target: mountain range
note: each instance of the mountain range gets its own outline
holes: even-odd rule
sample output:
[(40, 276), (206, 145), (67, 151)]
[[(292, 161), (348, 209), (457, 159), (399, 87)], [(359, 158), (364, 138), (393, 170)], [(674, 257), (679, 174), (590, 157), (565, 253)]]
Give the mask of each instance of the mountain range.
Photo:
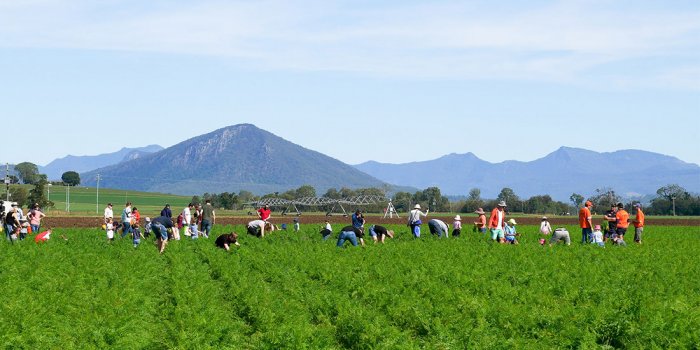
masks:
[(194, 194), (232, 192), (247, 190), (257, 194), (281, 192), (304, 185), (313, 185), (320, 195), (330, 188), (346, 188), (383, 187), (387, 184), (338, 160), (297, 145), (250, 124), (239, 124), (214, 131), (185, 141), (163, 150), (82, 174), (83, 185), (94, 187), (98, 173), (101, 179), (100, 186), (114, 188), (190, 195)]
[(80, 173), (138, 158), (148, 154), (163, 150), (163, 147), (156, 145), (150, 145), (145, 147), (133, 148), (123, 148), (116, 152), (90, 156), (77, 156), (69, 155), (65, 157), (57, 159), (44, 166), (39, 166), (39, 172), (47, 175), (49, 180), (60, 180), (63, 173), (67, 171), (75, 171)]
[(579, 148), (562, 147), (544, 157), (530, 162), (506, 161), (499, 163), (491, 163), (480, 159), (472, 153), (460, 154), (450, 154), (434, 160), (401, 164), (389, 164), (370, 161), (355, 166), (356, 168), (385, 182), (420, 188), (438, 186), (444, 194), (466, 195), (471, 188), (479, 188), (484, 198), (495, 198), (503, 187), (509, 187), (518, 195), (526, 199), (534, 195), (549, 194), (555, 199), (566, 201), (572, 193), (578, 193), (587, 197), (593, 194), (596, 189), (606, 187), (614, 189), (618, 193), (629, 196), (655, 193), (658, 188), (670, 184), (678, 184), (692, 192), (700, 192), (700, 166), (682, 161), (676, 158), (656, 153), (636, 150), (623, 150), (614, 152), (600, 153)]
[(371, 161), (353, 166), (290, 142), (250, 124), (238, 124), (189, 139), (166, 149), (156, 145), (137, 148), (124, 148), (117, 152), (93, 156), (69, 156), (53, 161), (39, 171), (48, 174), (50, 179), (58, 179), (65, 170), (79, 171), (84, 186), (95, 186), (97, 175), (101, 177), (101, 187), (191, 195), (195, 194), (248, 191), (258, 194), (282, 192), (307, 184), (315, 187), (319, 195), (329, 188), (383, 187), (391, 191), (414, 191), (434, 186), (439, 187), (444, 195), (466, 196), (471, 188), (479, 188), (483, 198), (495, 198), (503, 187), (509, 187), (522, 198), (549, 193), (554, 199), (566, 201), (573, 192), (589, 197), (598, 188), (610, 188), (625, 196), (632, 196), (654, 194), (658, 188), (675, 182), (691, 192), (700, 192), (700, 166), (661, 154), (636, 150), (626, 150), (602, 153), (577, 148), (563, 147), (539, 159), (528, 162), (510, 160), (498, 163), (491, 163), (481, 159), (472, 153), (448, 155), (432, 160), (399, 164), (390, 164)]

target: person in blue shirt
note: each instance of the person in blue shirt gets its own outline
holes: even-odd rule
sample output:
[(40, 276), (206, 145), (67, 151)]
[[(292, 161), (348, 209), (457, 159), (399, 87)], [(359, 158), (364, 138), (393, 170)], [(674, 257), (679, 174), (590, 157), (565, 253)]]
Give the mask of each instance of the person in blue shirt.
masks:
[(504, 229), (505, 235), (505, 243), (512, 244), (519, 244), (519, 243), (516, 237), (518, 235), (517, 232), (516, 228), (517, 222), (513, 219), (511, 219), (506, 222)]
[(352, 216), (352, 226), (364, 232), (364, 227), (365, 221), (364, 217), (362, 213), (358, 208)]

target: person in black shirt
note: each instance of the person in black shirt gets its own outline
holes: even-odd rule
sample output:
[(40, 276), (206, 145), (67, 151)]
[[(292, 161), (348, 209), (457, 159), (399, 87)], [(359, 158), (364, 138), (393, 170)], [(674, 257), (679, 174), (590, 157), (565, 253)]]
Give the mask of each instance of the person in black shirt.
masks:
[(172, 212), (169, 204), (166, 204), (164, 208), (161, 211), (160, 215), (165, 217), (172, 218)]
[(237, 246), (241, 246), (240, 245), (237, 241), (238, 235), (234, 232), (232, 232), (227, 234), (223, 234), (217, 237), (215, 244), (218, 247), (225, 249), (226, 251), (230, 251), (230, 247), (232, 243), (233, 244)]
[(377, 225), (372, 225), (369, 229), (370, 234), (372, 237), (375, 243), (377, 243), (377, 241), (384, 243), (386, 236), (391, 237), (389, 238), (394, 238), (394, 231), (390, 230), (387, 230), (385, 227)]
[(617, 227), (617, 218), (616, 216), (618, 208), (616, 204), (613, 203), (610, 210), (605, 213), (604, 219), (608, 221), (609, 227), (605, 234), (605, 238), (608, 239), (612, 238), (612, 234), (616, 233)]
[(347, 226), (342, 228), (339, 235), (337, 243), (337, 247), (342, 247), (346, 240), (349, 240), (353, 246), (358, 246), (358, 239), (362, 246), (365, 245), (363, 237), (364, 233), (358, 228), (351, 226)]
[(168, 229), (173, 229), (173, 223), (172, 219), (165, 216), (160, 216), (155, 218), (151, 222), (151, 228), (155, 236), (158, 249), (161, 254), (163, 253), (168, 241)]

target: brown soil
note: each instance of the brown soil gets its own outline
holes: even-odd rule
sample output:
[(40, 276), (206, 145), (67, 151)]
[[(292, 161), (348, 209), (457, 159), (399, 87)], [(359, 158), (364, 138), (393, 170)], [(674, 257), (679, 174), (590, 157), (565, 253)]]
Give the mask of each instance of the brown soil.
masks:
[[(81, 228), (98, 227), (102, 225), (102, 219), (95, 217), (48, 217), (42, 221), (42, 227)], [(647, 218), (646, 225), (651, 226), (700, 226), (700, 219)], [(341, 224), (345, 223), (350, 224), (350, 218), (339, 215), (328, 217), (321, 215), (302, 215), (298, 218), (301, 224), (323, 224), (327, 218), (332, 224)], [(227, 217), (217, 218), (216, 225), (240, 225), (244, 224), (256, 218), (251, 216), (244, 217)], [(367, 221), (372, 224), (406, 224), (406, 219), (404, 215), (400, 218), (386, 219), (376, 216), (367, 216)], [(555, 217), (548, 219), (553, 226), (560, 225), (576, 225), (578, 221), (577, 217)], [(519, 217), (515, 220), (521, 225), (534, 225), (539, 224), (541, 220), (536, 217)], [(285, 223), (289, 225), (293, 224), (293, 216), (274, 216), (270, 221), (276, 224), (280, 224)], [(469, 227), (476, 217), (472, 216), (462, 216), (462, 222), (464, 227)], [(450, 225), (453, 221), (453, 216), (432, 216), (444, 221)], [(600, 222), (599, 218), (595, 218), (595, 222)]]

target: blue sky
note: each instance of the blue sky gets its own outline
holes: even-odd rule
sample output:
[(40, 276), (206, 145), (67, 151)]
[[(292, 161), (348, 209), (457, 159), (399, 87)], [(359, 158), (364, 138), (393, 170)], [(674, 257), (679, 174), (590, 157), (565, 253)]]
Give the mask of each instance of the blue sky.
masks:
[[(6, 135), (16, 136), (17, 148), (0, 147), (0, 162), (30, 161), (42, 165), (67, 154), (92, 155), (155, 143), (166, 147), (231, 124), (251, 123), (293, 142), (352, 164), (373, 160), (396, 163), (433, 159), (446, 154), (472, 152), (486, 161), (535, 160), (564, 145), (602, 151), (640, 149), (675, 156), (687, 162), (700, 163), (700, 1), (631, 1), (609, 0), (567, 1), (174, 1), (0, 0), (0, 110)], [(19, 128), (9, 133), (8, 118)]]

